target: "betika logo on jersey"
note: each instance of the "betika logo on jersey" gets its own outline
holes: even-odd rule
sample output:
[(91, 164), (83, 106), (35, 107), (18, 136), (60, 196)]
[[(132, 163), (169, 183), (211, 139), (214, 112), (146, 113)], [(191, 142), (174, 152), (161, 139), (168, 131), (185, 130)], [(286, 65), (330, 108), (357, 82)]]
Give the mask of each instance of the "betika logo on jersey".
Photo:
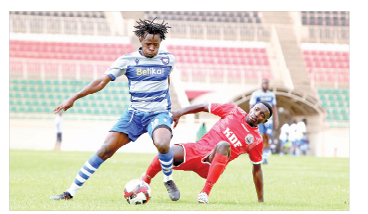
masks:
[(160, 76), (164, 75), (165, 71), (165, 69), (163, 68), (147, 67), (140, 67), (136, 68), (136, 74), (139, 76), (147, 76), (149, 75)]

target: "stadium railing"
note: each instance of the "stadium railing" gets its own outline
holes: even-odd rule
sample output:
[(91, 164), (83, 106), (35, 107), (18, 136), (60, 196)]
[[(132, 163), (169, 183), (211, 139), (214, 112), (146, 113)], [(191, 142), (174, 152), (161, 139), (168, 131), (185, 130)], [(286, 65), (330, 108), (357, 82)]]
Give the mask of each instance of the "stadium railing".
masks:
[[(128, 34), (126, 30), (122, 35), (117, 31), (112, 30), (107, 19), (103, 18), (96, 18), (74, 17), (62, 17), (41, 16), (21, 15), (17, 15), (11, 14), (9, 17), (9, 27), (10, 32), (17, 33), (31, 33), (54, 34), (62, 34), (83, 35), (106, 36), (127, 36)], [(127, 25), (126, 21), (124, 24)]]
[[(122, 20), (123, 28), (122, 32), (110, 29), (108, 19), (96, 18), (74, 17), (62, 17), (20, 15), (10, 14), (9, 19), (10, 33), (32, 33), (55, 34), (90, 35), (101, 36), (130, 36), (133, 29), (132, 20)], [(263, 23), (235, 23), (212, 22), (190, 21), (173, 21), (170, 21), (171, 28), (167, 38), (203, 39), (206, 40), (222, 40), (245, 41), (270, 41), (271, 31), (272, 25)], [(301, 42), (332, 43), (349, 43), (349, 26), (325, 26), (301, 25), (300, 31), (296, 32), (298, 38), (301, 38)], [(294, 31), (293, 26), (285, 25), (283, 30), (279, 38), (287, 39)]]

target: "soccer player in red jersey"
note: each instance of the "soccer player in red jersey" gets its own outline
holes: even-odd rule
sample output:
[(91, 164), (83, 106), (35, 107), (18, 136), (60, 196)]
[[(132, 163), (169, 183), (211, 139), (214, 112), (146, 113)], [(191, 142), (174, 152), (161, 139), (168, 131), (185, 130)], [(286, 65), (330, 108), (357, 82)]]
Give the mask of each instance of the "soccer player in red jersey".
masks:
[[(252, 108), (248, 114), (239, 107), (233, 104), (220, 104), (216, 103), (206, 104), (198, 104), (183, 108), (173, 112), (174, 128), (175, 128), (181, 116), (192, 113), (204, 112), (208, 112), (221, 117), (217, 123), (196, 143), (175, 144), (171, 146), (174, 153), (174, 165), (173, 169), (178, 170), (193, 171), (206, 180), (204, 187), (197, 198), (197, 202), (202, 203), (208, 203), (208, 197), (211, 190), (225, 169), (228, 163), (236, 158), (241, 154), (248, 153), (250, 160), (253, 165), (253, 178), (255, 185), (259, 203), (264, 202), (263, 191), (263, 176), (261, 168), (263, 144), (263, 140), (257, 126), (266, 122), (272, 115), (272, 107), (267, 103), (263, 102), (259, 102)], [(141, 179), (149, 184), (154, 176), (161, 170), (160, 164), (157, 155), (151, 163), (146, 172), (142, 175)]]

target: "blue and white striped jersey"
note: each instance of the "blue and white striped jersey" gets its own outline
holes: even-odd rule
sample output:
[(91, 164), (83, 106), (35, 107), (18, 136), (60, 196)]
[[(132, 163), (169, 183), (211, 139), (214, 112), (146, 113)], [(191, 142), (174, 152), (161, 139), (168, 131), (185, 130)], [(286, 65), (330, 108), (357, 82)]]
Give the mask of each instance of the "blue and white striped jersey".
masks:
[(171, 110), (171, 102), (169, 92), (169, 85), (168, 78), (175, 62), (175, 57), (168, 52), (161, 50), (160, 49), (156, 57), (150, 58), (143, 56), (138, 51), (119, 57), (105, 72), (113, 81), (118, 77), (122, 75), (126, 75), (129, 81), (129, 92), (131, 96), (131, 105), (129, 109), (134, 110), (138, 110), (148, 112), (155, 112)]
[(264, 91), (260, 89), (253, 92), (250, 99), (249, 105), (253, 105), (257, 104), (257, 103), (262, 101), (267, 103), (271, 105), (272, 106), (276, 106), (276, 98), (274, 93), (268, 90), (266, 92), (262, 92)]

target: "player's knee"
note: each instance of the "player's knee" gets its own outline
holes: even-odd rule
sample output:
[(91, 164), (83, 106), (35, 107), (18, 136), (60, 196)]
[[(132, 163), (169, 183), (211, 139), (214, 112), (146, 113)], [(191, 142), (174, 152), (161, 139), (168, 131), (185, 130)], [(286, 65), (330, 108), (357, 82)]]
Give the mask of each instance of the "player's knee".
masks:
[(167, 142), (158, 140), (159, 141), (154, 141), (154, 143), (159, 153), (164, 154), (168, 153), (170, 149), (170, 141)]
[(110, 151), (112, 150), (109, 150), (108, 146), (104, 144), (104, 145), (101, 146), (97, 152), (97, 156), (101, 158), (101, 159), (105, 161), (107, 159), (111, 157), (113, 157), (111, 156), (115, 153)]
[(168, 153), (170, 149), (171, 132), (169, 128), (167, 126), (163, 125), (156, 128), (153, 132), (152, 137), (155, 145), (159, 153), (164, 154)]
[(171, 145), (172, 152), (173, 150), (174, 162), (174, 166), (177, 166), (181, 164), (182, 162), (183, 164), (184, 158), (184, 148), (180, 145), (173, 145), (172, 147)]
[(99, 149), (97, 152), (97, 155), (103, 160), (105, 160), (112, 157), (115, 152), (117, 151), (118, 147), (117, 147), (113, 145), (107, 144), (103, 144)]
[(216, 153), (222, 154), (223, 155), (227, 155), (229, 154), (231, 150), (231, 146), (230, 143), (229, 143), (225, 141), (222, 141), (218, 143), (217, 146)]

